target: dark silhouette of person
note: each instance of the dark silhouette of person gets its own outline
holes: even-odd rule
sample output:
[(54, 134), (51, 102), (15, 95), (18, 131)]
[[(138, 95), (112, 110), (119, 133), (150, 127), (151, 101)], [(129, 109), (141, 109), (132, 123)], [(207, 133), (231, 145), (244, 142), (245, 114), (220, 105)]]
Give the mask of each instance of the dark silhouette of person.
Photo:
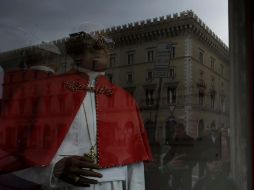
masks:
[(171, 180), (171, 188), (175, 190), (190, 190), (192, 186), (192, 169), (196, 163), (195, 154), (195, 148), (194, 150), (195, 141), (193, 138), (186, 134), (185, 128), (184, 124), (178, 122), (175, 126), (175, 130), (174, 135), (172, 141), (169, 142), (170, 150), (169, 150), (164, 158), (164, 165), (167, 169), (171, 175), (170, 174)]
[(165, 171), (161, 170), (160, 161), (160, 156), (159, 152), (157, 152), (153, 154), (154, 158), (154, 161), (145, 165), (145, 182), (146, 190), (157, 190), (159, 186), (159, 188), (161, 190), (169, 190), (169, 183), (168, 172), (163, 172)]
[(223, 163), (218, 156), (218, 155), (215, 149), (210, 149), (205, 152), (206, 166), (206, 171), (207, 171), (205, 175), (197, 181), (193, 188), (193, 190), (236, 190), (238, 189), (233, 179), (230, 178), (224, 170)]
[(215, 125), (211, 125), (211, 126), (207, 132), (207, 134), (197, 139), (197, 153), (199, 154), (198, 158), (199, 162), (199, 177), (201, 177), (205, 175), (206, 165), (206, 160), (203, 158), (206, 157), (207, 150), (211, 149), (215, 152), (217, 156), (221, 158), (221, 136), (219, 132), (216, 128)]

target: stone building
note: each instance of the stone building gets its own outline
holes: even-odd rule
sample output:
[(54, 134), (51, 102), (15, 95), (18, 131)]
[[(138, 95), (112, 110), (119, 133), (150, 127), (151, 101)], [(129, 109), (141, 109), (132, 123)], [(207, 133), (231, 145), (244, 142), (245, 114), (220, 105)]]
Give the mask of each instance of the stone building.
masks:
[[(144, 122), (148, 132), (151, 143), (165, 143), (171, 134), (171, 125), (176, 120), (186, 123), (186, 130), (188, 134), (194, 137), (200, 136), (206, 128), (213, 126), (220, 128), (229, 128), (229, 65), (228, 48), (195, 13), (189, 11), (179, 13), (122, 25), (99, 31), (100, 33), (109, 35), (115, 42), (116, 46), (110, 55), (110, 64), (107, 74), (110, 80), (127, 90), (135, 97), (140, 107)], [(23, 50), (34, 47), (28, 47), (0, 54), (0, 64), (6, 69), (14, 69), (23, 65), (25, 60), (21, 59)], [(70, 59), (64, 52), (64, 39), (51, 42), (59, 47), (62, 53), (58, 60), (62, 67), (60, 73), (68, 70)], [(166, 45), (167, 56), (158, 48), (158, 47)], [(166, 61), (162, 63), (163, 55)], [(160, 62), (165, 65), (161, 68)]]
[[(186, 124), (186, 129), (188, 134), (194, 137), (200, 136), (204, 131), (204, 129), (213, 126), (219, 129), (229, 127), (229, 65), (228, 48), (204, 23), (200, 18), (191, 11), (188, 11), (180, 13), (123, 25), (100, 31), (106, 33), (113, 38), (116, 43), (116, 48), (111, 52), (110, 61), (110, 67), (107, 73), (108, 77), (115, 83), (121, 86), (131, 93), (136, 99), (140, 107), (146, 128), (147, 128), (151, 142), (159, 142), (163, 144), (170, 135), (170, 125), (175, 119), (180, 120)], [(161, 58), (161, 53), (158, 47), (162, 44), (169, 45), (168, 64), (162, 70), (158, 68), (158, 63)]]

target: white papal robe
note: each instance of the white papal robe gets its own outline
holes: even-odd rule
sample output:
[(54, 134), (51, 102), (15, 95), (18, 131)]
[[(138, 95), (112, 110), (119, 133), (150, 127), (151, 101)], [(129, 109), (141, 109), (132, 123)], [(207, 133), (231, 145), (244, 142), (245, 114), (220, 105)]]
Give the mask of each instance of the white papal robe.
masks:
[[(43, 185), (43, 189), (59, 189), (63, 190), (67, 189), (72, 190), (145, 190), (144, 171), (144, 167), (143, 162), (131, 164), (126, 166), (112, 168), (99, 170), (98, 172), (104, 176), (101, 178), (96, 178), (99, 182), (98, 184), (92, 185), (89, 187), (76, 187), (72, 185), (68, 184), (61, 180), (53, 176), (53, 170), (55, 163), (67, 155), (79, 155), (81, 156), (85, 153), (89, 153), (90, 147), (96, 143), (96, 117), (95, 100), (95, 96), (93, 92), (88, 92), (68, 132), (50, 165), (46, 167), (40, 168), (31, 168), (24, 170), (16, 172), (14, 174), (18, 176), (29, 181), (32, 181)], [(89, 76), (89, 85), (94, 86), (95, 79), (98, 75), (103, 73), (89, 71), (82, 69), (78, 70), (86, 72)]]

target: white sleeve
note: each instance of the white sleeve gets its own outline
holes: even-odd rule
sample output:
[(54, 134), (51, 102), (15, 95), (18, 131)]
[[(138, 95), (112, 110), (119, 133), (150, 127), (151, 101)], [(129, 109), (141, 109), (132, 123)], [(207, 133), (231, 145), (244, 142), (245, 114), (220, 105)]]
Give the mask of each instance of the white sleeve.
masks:
[[(69, 184), (58, 178), (54, 177), (53, 172), (56, 163), (64, 157), (58, 155), (65, 154), (66, 154), (65, 150), (71, 149), (70, 147), (69, 149), (72, 140), (71, 136), (72, 130), (72, 126), (70, 130), (67, 134), (56, 154), (52, 160), (49, 166), (43, 167), (34, 167), (19, 171), (15, 172), (14, 174), (23, 179), (39, 184), (43, 186), (52, 188), (52, 189), (56, 188), (67, 187), (71, 187), (73, 186)], [(69, 155), (75, 155), (75, 153), (71, 154)]]
[(78, 152), (76, 152), (76, 148), (73, 142), (73, 136), (75, 136), (74, 133), (77, 133), (74, 124), (77, 124), (74, 122), (71, 126), (61, 145), (49, 166), (43, 167), (36, 167), (30, 168), (16, 172), (14, 174), (21, 178), (25, 179), (32, 182), (39, 184), (43, 186), (49, 187), (53, 189), (55, 188), (68, 187), (73, 187), (73, 185), (71, 185), (58, 178), (54, 177), (53, 172), (54, 167), (57, 162), (64, 157), (59, 155), (78, 155)]
[(54, 178), (53, 171), (55, 165), (56, 164), (52, 163), (48, 166), (44, 167), (36, 167), (30, 168), (15, 172), (13, 174), (28, 181), (47, 187), (54, 188), (65, 187), (69, 187), (73, 186), (69, 184), (55, 177)]
[(145, 181), (144, 170), (144, 166), (143, 162), (138, 162), (140, 163), (131, 164), (127, 166), (127, 173), (128, 177), (127, 182), (127, 190), (145, 190)]
[(32, 182), (45, 186), (49, 187), (50, 185), (50, 177), (53, 169), (53, 165), (50, 165), (46, 167), (35, 167), (22, 170), (13, 173), (13, 174), (19, 177)]

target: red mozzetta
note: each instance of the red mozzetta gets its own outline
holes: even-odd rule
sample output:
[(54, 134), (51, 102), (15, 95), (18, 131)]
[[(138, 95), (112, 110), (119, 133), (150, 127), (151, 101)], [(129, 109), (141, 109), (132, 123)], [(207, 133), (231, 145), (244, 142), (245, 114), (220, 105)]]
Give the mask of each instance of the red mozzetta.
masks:
[(132, 163), (151, 160), (151, 154), (146, 134), (140, 114), (134, 99), (122, 89), (109, 82), (104, 76), (99, 76), (96, 80), (96, 86), (93, 88), (87, 86), (88, 82), (88, 76), (81, 73), (74, 73), (55, 76), (40, 77), (35, 80), (23, 80), (20, 82), (6, 84), (3, 99), (2, 111), (0, 121), (1, 148), (0, 159), (0, 168), (5, 169), (8, 164), (13, 166), (15, 162), (22, 160), (23, 167), (39, 166), (44, 166), (49, 164), (55, 155), (70, 127), (85, 97), (88, 90), (94, 91), (96, 99), (97, 131), (97, 145), (98, 163), (103, 168), (125, 165)]

